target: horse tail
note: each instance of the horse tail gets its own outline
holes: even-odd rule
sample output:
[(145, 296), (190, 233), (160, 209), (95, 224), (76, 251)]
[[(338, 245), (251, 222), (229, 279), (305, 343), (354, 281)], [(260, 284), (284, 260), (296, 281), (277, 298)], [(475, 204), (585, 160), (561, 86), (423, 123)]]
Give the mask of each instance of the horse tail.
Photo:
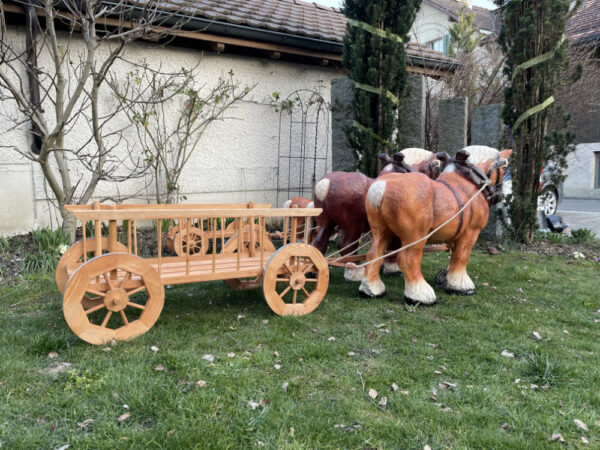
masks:
[(330, 184), (330, 180), (326, 178), (322, 178), (315, 186), (315, 194), (317, 199), (322, 202), (324, 201), (326, 197), (329, 190)]
[(375, 208), (379, 208), (381, 204), (386, 188), (386, 180), (378, 180), (373, 183), (369, 188), (367, 195), (368, 201), (371, 207)]

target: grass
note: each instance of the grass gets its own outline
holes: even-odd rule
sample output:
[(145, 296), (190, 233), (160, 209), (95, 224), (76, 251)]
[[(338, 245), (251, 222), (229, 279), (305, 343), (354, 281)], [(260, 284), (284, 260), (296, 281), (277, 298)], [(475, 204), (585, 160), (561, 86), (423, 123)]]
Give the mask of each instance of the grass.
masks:
[[(148, 333), (134, 341), (94, 348), (73, 336), (62, 317), (60, 297), (48, 275), (27, 276), (23, 282), (8, 278), (0, 283), (0, 441), (2, 448), (57, 448), (70, 443), (71, 448), (248, 448), (264, 444), (265, 448), (424, 448), (559, 448), (548, 440), (553, 433), (561, 433), (570, 448), (583, 447), (581, 436), (589, 438), (591, 449), (600, 447), (600, 336), (598, 282), (600, 264), (591, 261), (509, 252), (494, 256), (475, 252), (469, 269), (478, 289), (476, 296), (460, 297), (439, 293), (439, 304), (432, 308), (406, 308), (402, 301), (402, 278), (384, 278), (389, 293), (385, 299), (358, 300), (357, 285), (344, 283), (341, 270), (334, 270), (328, 296), (310, 316), (283, 318), (272, 315), (258, 290), (240, 293), (229, 290), (223, 282), (176, 286), (166, 290), (166, 304), (159, 321)], [(429, 281), (447, 262), (447, 253), (425, 256), (422, 270)], [(54, 373), (49, 369), (64, 361), (72, 364), (64, 372)], [(572, 420), (581, 419), (590, 429), (584, 433)], [(377, 405), (382, 395), (388, 398), (384, 411)], [(379, 393), (375, 401), (366, 394), (371, 388)], [(500, 356), (504, 349), (514, 354), (514, 358)], [(212, 363), (202, 358), (206, 354), (215, 355)], [(118, 418), (127, 412), (131, 416), (119, 423)], [(206, 387), (195, 387), (198, 380), (206, 381)], [(248, 402), (263, 403), (253, 410)], [(58, 358), (48, 358), (49, 352), (58, 352)], [(531, 335), (537, 330), (542, 340)]]

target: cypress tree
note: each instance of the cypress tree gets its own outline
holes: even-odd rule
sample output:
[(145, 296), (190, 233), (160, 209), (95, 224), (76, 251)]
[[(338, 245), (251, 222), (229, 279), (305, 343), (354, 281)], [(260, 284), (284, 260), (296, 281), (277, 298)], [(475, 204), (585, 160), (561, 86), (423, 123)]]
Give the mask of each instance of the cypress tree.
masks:
[(346, 132), (350, 144), (356, 153), (357, 168), (368, 176), (375, 177), (378, 171), (378, 153), (392, 153), (400, 149), (401, 139), (395, 132), (400, 126), (402, 118), (400, 108), (386, 92), (400, 99), (405, 95), (407, 78), (405, 45), (409, 40), (409, 32), (420, 6), (421, 0), (345, 0), (343, 11), (347, 17), (400, 37), (403, 43), (393, 38), (380, 36), (349, 24), (344, 41), (343, 64), (350, 72), (351, 78), (356, 82), (383, 90), (381, 95), (354, 87), (353, 109), (355, 120), (369, 131), (353, 127)]
[[(540, 173), (543, 166), (552, 163), (559, 169), (566, 169), (566, 156), (574, 150), (574, 134), (565, 131), (570, 116), (554, 104), (532, 115), (515, 128), (515, 124), (523, 113), (545, 102), (560, 89), (568, 71), (569, 61), (567, 54), (568, 42), (564, 39), (565, 23), (582, 0), (496, 0), (496, 4), (501, 8), (503, 23), (499, 41), (507, 57), (505, 73), (511, 82), (505, 92), (505, 104), (503, 112), (504, 123), (512, 128), (512, 138), (508, 144), (514, 149), (511, 164), (513, 194), (509, 202), (509, 213), (516, 238), (523, 242), (531, 242), (536, 229), (536, 215)], [(551, 58), (527, 68), (517, 68), (523, 63), (551, 52)], [(573, 77), (581, 75), (574, 71)]]

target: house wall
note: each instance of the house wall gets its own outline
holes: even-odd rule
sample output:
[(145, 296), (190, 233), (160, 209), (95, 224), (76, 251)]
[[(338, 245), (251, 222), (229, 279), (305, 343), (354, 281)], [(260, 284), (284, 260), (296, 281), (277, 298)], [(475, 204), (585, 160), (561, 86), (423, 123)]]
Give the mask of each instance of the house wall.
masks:
[(563, 186), (564, 196), (568, 198), (587, 198), (600, 199), (600, 189), (595, 188), (596, 167), (595, 154), (596, 152), (600, 153), (600, 143), (578, 144), (575, 152), (568, 156), (568, 162), (569, 166), (566, 172), (567, 177)]
[(446, 35), (451, 24), (448, 15), (426, 4), (422, 4), (420, 9), (413, 24), (411, 40), (423, 45), (439, 39)]
[[(275, 203), (277, 196), (278, 147), (280, 138), (280, 114), (268, 103), (272, 92), (278, 92), (283, 99), (298, 89), (317, 90), (329, 104), (331, 79), (341, 74), (336, 68), (294, 63), (222, 53), (206, 52), (173, 46), (166, 48), (150, 48), (143, 44), (125, 48), (125, 56), (129, 61), (139, 62), (144, 60), (155, 68), (165, 71), (194, 66), (199, 62), (200, 84), (212, 85), (221, 76), (233, 71), (241, 86), (255, 86), (248, 98), (227, 112), (227, 120), (213, 123), (202, 138), (198, 149), (187, 165), (180, 183), (186, 203), (242, 202), (250, 201)], [(37, 164), (13, 149), (0, 148), (0, 235), (14, 234), (49, 225), (56, 226), (60, 224), (59, 216), (51, 201), (52, 195)], [(154, 203), (152, 180), (147, 177), (116, 183), (100, 181), (93, 199), (127, 198), (127, 202)], [(28, 123), (19, 125), (14, 103), (4, 100), (0, 105), (0, 143), (24, 151), (29, 148)], [(142, 157), (133, 127), (123, 132), (128, 141), (119, 143), (117, 155), (125, 166)], [(81, 118), (69, 132), (65, 147), (73, 149), (85, 144), (89, 138), (89, 127), (85, 118)], [(328, 134), (331, 126), (321, 128), (318, 139), (321, 146), (326, 145), (329, 156), (327, 168), (331, 167), (331, 140)], [(117, 105), (112, 93), (106, 90), (101, 95), (103, 113), (114, 111)], [(10, 38), (17, 47), (24, 48), (25, 36), (23, 28), (10, 29)], [(284, 137), (282, 145), (289, 145), (285, 138), (290, 139), (294, 148), (299, 148), (299, 132), (293, 130), (289, 135), (289, 122), (284, 122), (288, 133)], [(118, 80), (123, 80), (132, 67), (124, 63), (115, 64), (114, 72)], [(80, 167), (73, 170), (73, 185), (81, 178), (84, 182), (88, 173)], [(119, 115), (108, 128), (114, 130), (128, 123), (125, 117)], [(43, 53), (38, 60), (41, 67), (52, 67), (48, 55)], [(47, 107), (45, 113), (52, 123), (51, 107)], [(82, 47), (82, 42), (74, 41), (72, 45)], [(93, 145), (88, 143), (89, 151), (93, 152)]]

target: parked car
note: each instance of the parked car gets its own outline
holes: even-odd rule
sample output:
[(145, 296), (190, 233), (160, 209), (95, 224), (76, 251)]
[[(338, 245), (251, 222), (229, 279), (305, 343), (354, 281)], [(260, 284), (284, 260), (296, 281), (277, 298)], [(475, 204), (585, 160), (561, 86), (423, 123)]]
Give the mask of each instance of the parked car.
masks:
[[(556, 214), (558, 205), (562, 199), (562, 191), (561, 186), (555, 185), (552, 179), (552, 175), (558, 170), (553, 166), (548, 166), (543, 168), (540, 178), (540, 194), (538, 198), (538, 207), (544, 210), (545, 215), (552, 215)], [(503, 182), (503, 192), (505, 196), (508, 194), (512, 193), (512, 181), (510, 167), (506, 172)]]

